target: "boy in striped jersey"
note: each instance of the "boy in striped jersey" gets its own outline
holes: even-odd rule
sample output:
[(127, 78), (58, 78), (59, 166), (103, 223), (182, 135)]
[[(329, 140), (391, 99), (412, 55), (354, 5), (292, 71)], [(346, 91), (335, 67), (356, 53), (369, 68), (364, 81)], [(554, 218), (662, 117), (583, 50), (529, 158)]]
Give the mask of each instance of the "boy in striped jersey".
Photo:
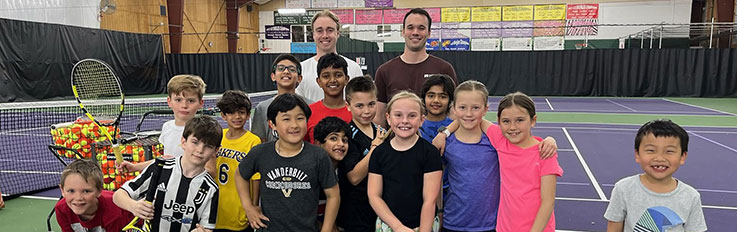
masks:
[[(209, 116), (200, 116), (194, 118), (186, 123), (181, 140), (181, 145), (184, 151), (183, 156), (166, 160), (158, 180), (151, 180), (152, 170), (151, 166), (147, 167), (142, 174), (132, 180), (125, 183), (122, 188), (116, 191), (113, 197), (115, 204), (124, 209), (129, 211), (139, 218), (151, 220), (152, 231), (210, 231), (215, 228), (219, 193), (217, 184), (205, 169), (206, 163), (214, 157), (221, 144), (222, 129), (218, 122)], [(156, 184), (156, 197), (152, 204), (146, 203), (144, 199), (150, 184)]]

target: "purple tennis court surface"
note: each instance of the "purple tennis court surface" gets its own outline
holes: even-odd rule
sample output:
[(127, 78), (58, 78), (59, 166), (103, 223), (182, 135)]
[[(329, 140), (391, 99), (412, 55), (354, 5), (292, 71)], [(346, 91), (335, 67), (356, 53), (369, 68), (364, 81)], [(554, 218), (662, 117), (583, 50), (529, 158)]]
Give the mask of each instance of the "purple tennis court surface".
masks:
[[(639, 165), (634, 161), (634, 139), (638, 126), (630, 125), (538, 123), (532, 133), (541, 137), (551, 136), (556, 139), (559, 147), (559, 161), (564, 170), (564, 176), (558, 179), (556, 209), (557, 228), (568, 230), (586, 230), (601, 231), (606, 229), (606, 221), (603, 217), (614, 183), (624, 177), (642, 173)], [(737, 128), (697, 127), (687, 127), (690, 137), (688, 157), (684, 165), (683, 164), (673, 176), (697, 189), (701, 194), (707, 225), (711, 231), (730, 231), (732, 222), (737, 216), (737, 187), (732, 180), (737, 179), (737, 145)]]
[[(538, 112), (570, 112), (593, 113), (618, 113), (641, 114), (669, 114), (692, 115), (706, 115), (737, 116), (734, 114), (692, 105), (662, 98), (607, 98), (603, 97), (589, 98), (552, 97), (533, 97)], [(501, 97), (489, 97), (489, 109), (494, 112), (497, 108)]]

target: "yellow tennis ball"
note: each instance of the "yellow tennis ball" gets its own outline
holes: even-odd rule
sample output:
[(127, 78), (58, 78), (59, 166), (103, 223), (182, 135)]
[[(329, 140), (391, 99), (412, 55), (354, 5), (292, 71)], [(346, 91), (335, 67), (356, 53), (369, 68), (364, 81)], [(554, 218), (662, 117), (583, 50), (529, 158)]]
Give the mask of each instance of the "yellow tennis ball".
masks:
[(139, 156), (137, 155), (133, 155), (132, 157), (134, 162), (139, 162)]
[(80, 142), (81, 146), (85, 146), (89, 144), (88, 143), (87, 140), (81, 140)]

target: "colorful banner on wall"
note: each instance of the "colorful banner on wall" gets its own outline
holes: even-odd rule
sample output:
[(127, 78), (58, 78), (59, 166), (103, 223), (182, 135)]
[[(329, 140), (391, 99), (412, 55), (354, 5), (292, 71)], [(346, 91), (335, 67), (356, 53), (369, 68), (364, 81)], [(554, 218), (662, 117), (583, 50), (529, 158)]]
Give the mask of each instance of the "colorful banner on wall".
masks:
[(285, 8), (291, 9), (296, 8), (311, 8), (310, 1), (311, 0), (285, 0)]
[(598, 19), (599, 4), (567, 4), (567, 19)]
[(556, 21), (534, 21), (534, 27), (533, 36), (561, 36), (565, 34), (565, 20), (558, 20)]
[(303, 53), (312, 54), (316, 53), (316, 47), (315, 43), (311, 42), (305, 42), (301, 43), (293, 42), (290, 45), (290, 53), (296, 54), (299, 53)]
[(289, 27), (280, 25), (266, 25), (265, 28), (265, 38), (268, 39), (287, 39), (287, 40), (291, 39), (290, 34), (291, 33)]
[(469, 22), (470, 20), (471, 12), (469, 7), (458, 7), (456, 8), (442, 8), (441, 11), (441, 16), (442, 22)]
[(302, 24), (301, 15), (292, 15), (294, 14), (287, 15), (283, 15), (275, 11), (274, 14), (274, 24), (277, 25), (291, 25)]
[(441, 28), (441, 37), (444, 39), (466, 38), (470, 37), (461, 33), (458, 28), (462, 28), (461, 23), (442, 23)]
[(355, 18), (356, 24), (382, 24), (382, 19), (383, 11), (381, 10), (356, 10), (355, 13)]
[(441, 43), (439, 38), (429, 38), (426, 40), (426, 44), (425, 46), (427, 51), (434, 51), (441, 50), (441, 48), (440, 43)]
[(365, 7), (368, 8), (382, 8), (393, 7), (393, 0), (365, 0)]
[(383, 11), (384, 23), (385, 24), (401, 24), (403, 23), (404, 15), (411, 9), (386, 9)]
[(534, 8), (533, 5), (521, 5), (517, 6), (503, 6), (502, 15), (502, 21), (528, 21), (533, 20), (533, 12)]
[(337, 8), (338, 4), (338, 1), (336, 0), (311, 0), (311, 8)]
[(533, 21), (516, 21), (514, 22), (502, 22), (502, 26), (503, 28), (502, 33), (502, 37), (533, 37)]
[(441, 12), (441, 8), (429, 8), (425, 9), (431, 17), (433, 23), (437, 23), (441, 22), (441, 17), (442, 13)]
[(566, 36), (592, 36), (598, 34), (598, 19), (571, 19), (566, 21)]
[(469, 51), (470, 49), (470, 38), (456, 38), (452, 39), (443, 39), (442, 42), (442, 50), (455, 51)]
[(471, 22), (475, 22), (501, 21), (502, 13), (502, 7), (500, 6), (490, 6), (486, 7), (473, 7), (471, 10)]
[(437, 24), (432, 24), (431, 27), (430, 36), (427, 38), (433, 38), (437, 39), (441, 38), (441, 23), (435, 23)]
[(472, 24), (471, 37), (475, 39), (480, 38), (497, 38), (501, 37), (501, 33), (502, 23), (500, 22), (473, 22)]
[(330, 11), (337, 15), (341, 24), (353, 24), (354, 22), (354, 11), (351, 9), (341, 9), (335, 10), (336, 9)]
[(559, 4), (557, 5), (535, 5), (534, 10), (534, 20), (562, 20), (566, 19), (566, 4)]

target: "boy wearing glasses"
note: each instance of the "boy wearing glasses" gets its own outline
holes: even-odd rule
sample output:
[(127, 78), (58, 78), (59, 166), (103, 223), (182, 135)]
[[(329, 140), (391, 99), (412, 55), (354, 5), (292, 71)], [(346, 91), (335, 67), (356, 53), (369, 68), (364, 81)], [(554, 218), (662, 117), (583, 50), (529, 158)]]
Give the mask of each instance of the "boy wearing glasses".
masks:
[[(299, 60), (294, 56), (290, 54), (281, 54), (274, 60), (272, 67), (271, 79), (275, 84), (277, 88), (277, 95), (259, 103), (255, 108), (251, 120), (251, 132), (261, 138), (261, 142), (263, 143), (276, 140), (278, 136), (273, 129), (268, 126), (267, 119), (267, 109), (276, 96), (286, 93), (290, 93), (294, 94), (297, 87), (302, 80), (301, 70), (302, 70)], [(314, 102), (301, 96), (300, 96), (308, 105)]]
[(314, 138), (313, 134), (315, 125), (324, 118), (331, 116), (338, 117), (347, 123), (352, 120), (352, 115), (348, 109), (344, 97), (344, 88), (349, 80), (348, 71), (348, 64), (343, 58), (335, 53), (330, 53), (320, 57), (317, 67), (317, 76), (316, 81), (325, 94), (323, 99), (309, 105), (310, 109), (314, 114), (309, 119), (307, 125), (307, 133), (304, 140), (314, 144)]

